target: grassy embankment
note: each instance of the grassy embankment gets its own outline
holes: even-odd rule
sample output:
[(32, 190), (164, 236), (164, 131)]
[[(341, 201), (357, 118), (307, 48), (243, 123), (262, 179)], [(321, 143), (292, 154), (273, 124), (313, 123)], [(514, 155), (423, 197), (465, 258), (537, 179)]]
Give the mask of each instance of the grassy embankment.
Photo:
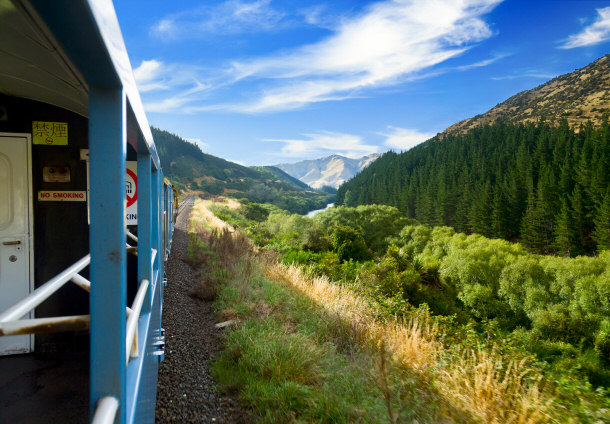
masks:
[(202, 221), (208, 213), (201, 202), (194, 209), (192, 226), (191, 251), (193, 262), (204, 264), (199, 295), (208, 299), (217, 295), (216, 304), (222, 319), (234, 319), (237, 324), (225, 334), (226, 351), (214, 367), (216, 376), (226, 390), (235, 391), (265, 422), (402, 422), (547, 422), (554, 416), (567, 416), (556, 409), (555, 401), (540, 382), (542, 377), (527, 359), (506, 359), (493, 347), (445, 352), (438, 328), (425, 313), (405, 318), (381, 316), (371, 303), (341, 285), (333, 284), (326, 278), (305, 275), (298, 267), (288, 267), (257, 253), (245, 236), (227, 231), (211, 234)]

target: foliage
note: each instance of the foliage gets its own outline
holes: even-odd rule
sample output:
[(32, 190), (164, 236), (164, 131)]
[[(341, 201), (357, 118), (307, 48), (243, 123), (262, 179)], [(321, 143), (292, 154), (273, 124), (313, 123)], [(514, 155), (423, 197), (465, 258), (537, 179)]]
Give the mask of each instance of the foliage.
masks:
[(244, 215), (246, 219), (255, 221), (260, 222), (265, 221), (269, 215), (270, 211), (260, 204), (254, 203), (250, 203), (245, 206), (245, 211)]
[(381, 205), (367, 205), (353, 208), (343, 206), (330, 208), (317, 214), (313, 219), (326, 228), (330, 228), (333, 226), (349, 226), (361, 233), (368, 247), (374, 252), (378, 254), (383, 252), (388, 244), (386, 240), (388, 237), (395, 234), (409, 221), (400, 214), (399, 210), (393, 207)]
[[(610, 314), (610, 251), (604, 251), (596, 257), (556, 257), (531, 254), (522, 245), (498, 239), (489, 239), (477, 234), (456, 233), (453, 228), (407, 225), (392, 236), (386, 235), (384, 227), (375, 223), (384, 222), (378, 215), (395, 213), (395, 209), (375, 206), (357, 208), (337, 207), (321, 213), (323, 219), (312, 219), (279, 211), (271, 212), (264, 224), (265, 246), (283, 253), (283, 263), (305, 265), (312, 274), (327, 276), (350, 287), (373, 301), (389, 316), (410, 314), (413, 308), (425, 307), (439, 317), (453, 317), (456, 333), (463, 326), (473, 325), (484, 334), (488, 325), (493, 325), (499, 339), (519, 337), (521, 341), (515, 347), (550, 364), (547, 372), (554, 379), (560, 380), (565, 378), (562, 368), (571, 369), (572, 377), (597, 386), (610, 386), (610, 373), (607, 362)], [(360, 228), (368, 228), (370, 239), (384, 240), (385, 248), (373, 258)], [(362, 208), (374, 211), (372, 223), (363, 218)], [(254, 233), (263, 229), (250, 226)], [(313, 239), (324, 242), (311, 243)]]
[(375, 367), (376, 352), (358, 344), (343, 321), (303, 294), (271, 280), (264, 275), (262, 265), (250, 255), (243, 255), (235, 266), (236, 272), (227, 275), (214, 306), (221, 317), (231, 318), (236, 324), (223, 333), (224, 351), (212, 365), (213, 374), (221, 390), (237, 392), (259, 422), (313, 422), (339, 423), (362, 422), (384, 422), (390, 417), (428, 422), (436, 421), (439, 402), (431, 398), (426, 403), (421, 400), (422, 389), (416, 378), (405, 374), (405, 370), (386, 357), (382, 370)]
[(589, 255), (607, 248), (610, 242), (610, 141), (610, 125), (606, 118), (598, 129), (589, 124), (580, 126), (577, 131), (570, 128), (564, 119), (555, 126), (543, 121), (524, 125), (501, 122), (476, 128), (464, 134), (444, 135), (443, 139), (436, 137), (404, 153), (386, 153), (338, 189), (335, 205), (359, 205), (382, 204), (396, 207), (403, 215), (428, 225), (448, 225), (459, 231), (521, 242), (531, 252), (547, 254), (557, 253), (568, 256)]
[[(392, 236), (382, 235), (385, 246), (381, 254), (363, 257), (347, 249), (339, 249), (342, 240), (352, 248), (356, 239), (360, 253), (367, 245), (359, 229), (373, 227), (356, 209), (343, 207), (331, 212), (332, 222), (353, 225), (330, 225), (330, 219), (312, 219), (273, 209), (264, 223), (248, 222), (239, 210), (227, 215), (228, 219), (238, 222), (255, 238), (263, 234), (259, 240), (264, 249), (273, 249), (281, 253), (281, 260), (288, 265), (302, 265), (309, 275), (323, 275), (367, 300), (381, 319), (408, 318), (426, 311), (437, 327), (437, 334), (444, 347), (439, 372), (447, 374), (452, 367), (479, 367), (480, 360), (487, 364), (512, 363), (525, 364), (544, 376), (545, 386), (557, 399), (563, 419), (575, 419), (579, 422), (603, 422), (604, 412), (610, 403), (606, 392), (610, 382), (608, 355), (610, 347), (610, 252), (606, 251), (595, 257), (556, 257), (531, 254), (522, 245), (472, 234), (456, 233), (453, 228), (407, 225)], [(491, 348), (500, 355), (497, 359), (473, 356), (464, 357), (460, 352), (488, 352)], [(497, 384), (524, 384), (522, 390), (540, 380), (518, 377), (519, 382)], [(306, 240), (313, 239), (335, 242), (310, 249)], [(499, 376), (511, 369), (494, 367), (488, 372)], [(370, 207), (381, 214), (386, 208)]]
[(333, 249), (333, 251), (337, 253), (340, 261), (343, 262), (353, 259), (357, 261), (368, 259), (371, 255), (370, 251), (367, 246), (361, 233), (353, 228), (348, 226), (334, 226), (333, 231), (330, 237)]

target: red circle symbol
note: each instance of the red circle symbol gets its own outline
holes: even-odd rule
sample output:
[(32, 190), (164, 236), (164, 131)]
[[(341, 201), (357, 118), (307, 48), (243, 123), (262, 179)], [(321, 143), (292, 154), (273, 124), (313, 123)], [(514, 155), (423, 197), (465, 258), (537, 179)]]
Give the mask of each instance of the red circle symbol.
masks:
[(133, 179), (133, 185), (134, 185), (132, 189), (133, 195), (130, 196), (129, 191), (129, 184), (128, 186), (126, 196), (127, 203), (126, 207), (129, 207), (135, 203), (137, 199), (137, 177), (135, 173), (129, 169), (126, 169), (126, 173)]

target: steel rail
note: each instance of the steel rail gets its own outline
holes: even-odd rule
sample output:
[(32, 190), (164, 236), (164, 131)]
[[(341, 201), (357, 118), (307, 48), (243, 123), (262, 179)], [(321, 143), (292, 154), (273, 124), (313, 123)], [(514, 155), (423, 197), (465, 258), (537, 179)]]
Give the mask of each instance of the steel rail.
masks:
[(65, 284), (73, 278), (73, 276), (90, 264), (91, 258), (90, 254), (84, 257), (68, 268), (30, 293), (30, 294), (13, 305), (0, 314), (0, 323), (17, 320), (25, 315), (35, 308), (47, 299)]

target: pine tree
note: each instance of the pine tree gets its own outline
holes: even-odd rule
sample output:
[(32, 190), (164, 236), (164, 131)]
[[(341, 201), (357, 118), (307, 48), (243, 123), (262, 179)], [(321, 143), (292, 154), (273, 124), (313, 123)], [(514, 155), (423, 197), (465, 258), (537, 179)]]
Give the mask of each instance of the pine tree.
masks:
[(574, 233), (571, 220), (570, 211), (566, 201), (564, 200), (561, 208), (555, 219), (554, 238), (554, 246), (558, 254), (562, 256), (570, 256), (574, 249), (573, 235)]
[(492, 197), (489, 180), (487, 181), (475, 198), (470, 211), (470, 218), (469, 222), (471, 231), (480, 234), (487, 236), (492, 236), (491, 215)]
[(597, 251), (600, 252), (603, 250), (610, 250), (610, 188), (607, 190), (602, 202), (599, 207), (594, 220), (595, 228), (593, 236), (597, 244)]

